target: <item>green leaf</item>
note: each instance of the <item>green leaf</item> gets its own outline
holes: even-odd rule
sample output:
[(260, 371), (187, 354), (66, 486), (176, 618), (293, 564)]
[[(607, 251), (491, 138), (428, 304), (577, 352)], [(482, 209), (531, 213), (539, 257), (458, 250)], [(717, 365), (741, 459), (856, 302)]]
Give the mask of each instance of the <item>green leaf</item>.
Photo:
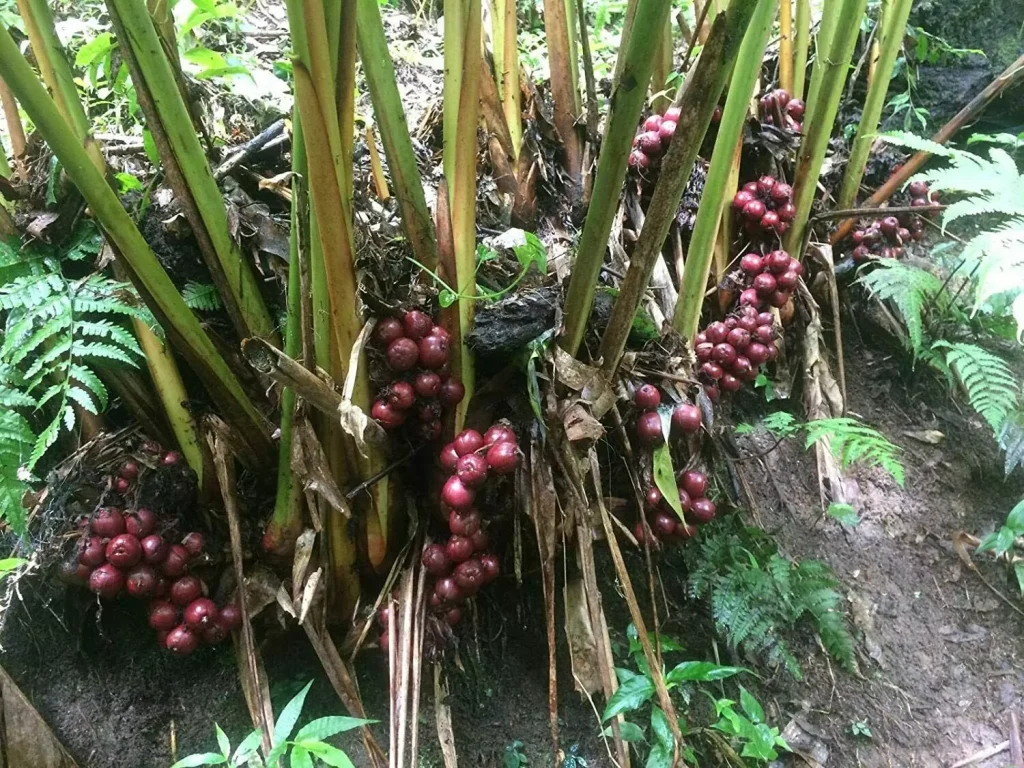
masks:
[(1016, 537), (1012, 529), (1004, 525), (999, 528), (999, 530), (983, 538), (976, 550), (980, 552), (987, 551), (991, 551), (997, 556), (1001, 556), (1007, 552), (1012, 546)]
[(254, 730), (238, 745), (232, 758), (232, 766), (240, 766), (259, 750), (262, 740), (262, 731), (259, 729)]
[(215, 753), (202, 753), (188, 756), (172, 765), (171, 768), (195, 768), (196, 766), (217, 765), (225, 763), (226, 759), (222, 755)]
[(229, 740), (227, 736), (218, 724), (215, 723), (215, 729), (219, 747), (225, 759), (225, 761), (229, 759), (231, 749)]
[(301, 746), (295, 745), (292, 749), (290, 756), (290, 764), (291, 768), (313, 768), (313, 762), (310, 753)]
[(674, 740), (667, 717), (661, 708), (653, 705), (651, 713), (651, 727), (658, 745), (662, 747), (667, 751), (671, 753), (673, 750)]
[(301, 713), (305, 698), (312, 684), (311, 680), (283, 709), (276, 723), (273, 736), (273, 742), (274, 746), (271, 754), (267, 756), (267, 762), (270, 766), (275, 764), (275, 760), (282, 756), (287, 745), (287, 741), (290, 736)]
[(1017, 580), (1019, 592), (1024, 596), (1024, 562), (1020, 561), (1014, 563), (1014, 572)]
[(654, 684), (649, 678), (642, 676), (637, 676), (624, 682), (612, 696), (609, 700), (602, 716), (602, 723), (623, 712), (634, 711), (644, 704), (654, 695)]
[(723, 666), (711, 662), (695, 661), (685, 661), (673, 668), (666, 676), (666, 682), (675, 684), (686, 681), (703, 682), (725, 679), (740, 673), (750, 673), (750, 670), (741, 667)]
[[(675, 477), (669, 445), (665, 442), (653, 451), (653, 474), (655, 482), (663, 497), (669, 505), (675, 512), (681, 521), (685, 518), (679, 499), (679, 492)], [(662, 421), (663, 431), (666, 427), (664, 415)]]
[(538, 271), (542, 276), (547, 274), (547, 253), (540, 239), (533, 232), (524, 232), (525, 244), (515, 246), (513, 249), (519, 263), (525, 272), (532, 265), (536, 265)]
[(159, 152), (152, 134), (148, 129), (143, 129), (143, 141), (145, 153), (151, 164), (158, 167), (160, 166), (160, 157)]
[(441, 308), (446, 308), (451, 306), (456, 302), (458, 298), (457, 294), (448, 288), (444, 288), (439, 292), (438, 297), (439, 304)]
[(860, 519), (851, 504), (833, 502), (828, 507), (827, 514), (842, 524), (854, 527), (859, 524)]
[(672, 751), (659, 744), (658, 743), (651, 751), (645, 764), (645, 768), (672, 768)]
[(753, 695), (744, 687), (740, 686), (741, 695), (740, 696), (740, 703), (743, 710), (752, 721), (756, 723), (763, 723), (765, 720), (765, 715), (762, 707)]
[(1006, 526), (1012, 530), (1015, 536), (1019, 536), (1024, 535), (1024, 498), (1011, 510), (1006, 521)]
[(328, 744), (318, 741), (303, 741), (300, 746), (312, 753), (323, 762), (335, 768), (355, 768), (349, 757), (341, 750)]
[(295, 741), (303, 741), (311, 739), (322, 740), (337, 734), (377, 722), (376, 720), (363, 719), (344, 716), (329, 716), (313, 720), (299, 730), (295, 737)]
[(75, 67), (88, 67), (104, 55), (114, 47), (113, 36), (110, 32), (104, 32), (99, 35), (81, 47), (76, 54)]
[[(620, 734), (623, 741), (633, 743), (642, 742), (646, 741), (643, 730), (636, 724), (628, 721), (624, 721), (618, 725)], [(609, 738), (613, 737), (614, 732), (613, 727), (609, 724), (602, 732), (602, 736)]]

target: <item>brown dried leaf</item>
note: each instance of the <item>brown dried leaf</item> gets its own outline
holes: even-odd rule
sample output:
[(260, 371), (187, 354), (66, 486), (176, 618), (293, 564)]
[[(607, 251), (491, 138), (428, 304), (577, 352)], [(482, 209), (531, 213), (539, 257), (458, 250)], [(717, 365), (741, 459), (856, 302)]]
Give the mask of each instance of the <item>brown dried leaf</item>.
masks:
[(577, 577), (566, 585), (564, 594), (565, 612), (565, 631), (568, 642), (573, 673), (577, 688), (588, 694), (592, 694), (602, 690), (601, 668), (597, 648), (597, 642), (591, 622), (584, 581)]
[(610, 379), (598, 368), (587, 365), (577, 360), (560, 347), (555, 347), (554, 369), (557, 380), (578, 394), (579, 400), (590, 405), (594, 417), (601, 419), (615, 403), (616, 395)]
[(347, 519), (351, 519), (351, 510), (345, 497), (335, 481), (322, 446), (308, 421), (304, 419), (293, 426), (293, 441), (299, 448), (292, 454), (292, 470), (303, 485), (305, 491), (314, 493)]
[(43, 719), (4, 670), (0, 668), (0, 737), (0, 768), (77, 768), (77, 764), (66, 751)]
[(448, 691), (446, 682), (442, 680), (442, 673), (440, 665), (435, 663), (433, 667), (434, 675), (434, 694), (436, 726), (439, 746), (441, 750), (445, 768), (457, 768), (458, 762), (450, 707), (447, 703)]
[(313, 554), (316, 537), (316, 532), (312, 529), (306, 529), (299, 536), (296, 541), (292, 567), (292, 583), (293, 601), (298, 602), (305, 582), (305, 575)]
[(563, 416), (563, 426), (567, 439), (572, 442), (585, 441), (593, 442), (598, 440), (604, 436), (605, 430), (599, 421), (591, 415), (587, 408), (579, 403), (574, 403), (567, 408)]

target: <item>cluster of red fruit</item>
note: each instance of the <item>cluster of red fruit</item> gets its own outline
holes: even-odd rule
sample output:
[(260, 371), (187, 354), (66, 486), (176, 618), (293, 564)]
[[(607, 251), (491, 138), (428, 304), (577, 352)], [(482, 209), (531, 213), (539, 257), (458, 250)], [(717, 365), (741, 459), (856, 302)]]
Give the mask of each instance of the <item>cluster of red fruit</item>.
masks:
[(732, 207), (742, 221), (747, 234), (755, 237), (773, 233), (779, 235), (784, 234), (796, 214), (796, 210), (792, 200), (793, 191), (790, 185), (776, 180), (773, 176), (766, 175), (744, 185), (735, 195), (732, 202)]
[[(677, 477), (680, 506), (684, 513), (685, 522), (680, 520), (675, 512), (665, 501), (659, 489), (653, 484), (647, 492), (646, 503), (648, 523), (656, 538), (665, 543), (685, 541), (697, 534), (696, 525), (709, 522), (715, 517), (716, 505), (706, 497), (708, 482), (704, 474), (694, 471), (685, 471)], [(658, 410), (661, 403), (661, 394), (657, 388), (649, 384), (643, 384), (635, 390), (633, 397), (634, 403), (641, 411), (636, 424), (637, 435), (642, 444), (654, 448), (665, 442), (662, 417)], [(697, 406), (689, 403), (684, 403), (674, 407), (670, 420), (670, 432), (678, 438), (698, 432), (702, 424), (701, 412)], [(643, 521), (638, 521), (634, 530), (637, 540), (642, 543), (645, 537)]]
[(751, 382), (755, 380), (762, 365), (775, 359), (777, 355), (773, 327), (774, 317), (770, 311), (759, 312), (754, 306), (742, 305), (723, 320), (710, 323), (695, 339), (695, 353), (700, 366), (699, 373), (706, 394), (713, 401), (718, 399), (722, 391), (733, 392), (740, 390), (744, 381)]
[(781, 308), (786, 305), (793, 293), (803, 272), (802, 264), (783, 250), (776, 250), (763, 255), (753, 252), (743, 255), (740, 260), (740, 269), (744, 283), (747, 287), (742, 290), (739, 297), (739, 305), (761, 311), (770, 306)]
[(759, 102), (760, 121), (765, 124), (783, 126), (798, 133), (801, 129), (806, 106), (802, 100), (793, 98), (786, 90), (779, 88), (768, 93), (761, 98)]
[[(924, 221), (920, 216), (913, 214), (900, 214), (874, 220), (868, 227), (854, 231), (851, 236), (855, 246), (851, 254), (855, 262), (864, 262), (873, 257), (890, 258), (897, 258), (902, 255), (904, 246), (911, 240), (920, 241), (923, 236)], [(910, 184), (908, 189), (911, 199), (911, 206), (918, 207), (930, 205), (928, 184), (922, 181), (915, 181)]]
[(388, 368), (399, 376), (390, 382), (371, 408), (371, 416), (387, 430), (394, 430), (405, 424), (410, 414), (415, 417), (414, 435), (425, 440), (434, 440), (440, 435), (442, 408), (457, 405), (466, 393), (462, 383), (449, 377), (450, 336), (446, 330), (433, 322), (429, 315), (419, 310), (412, 310), (405, 313), (401, 321), (395, 318), (384, 318), (379, 321), (374, 331), (376, 340), (385, 351)]
[[(75, 551), (76, 558), (65, 564), (65, 577), (68, 582), (85, 585), (102, 599), (111, 600), (124, 593), (133, 598), (150, 600), (149, 625), (157, 631), (158, 642), (177, 655), (185, 655), (194, 651), (200, 643), (215, 644), (221, 642), (240, 622), (240, 613), (235, 605), (218, 606), (205, 595), (205, 586), (197, 576), (187, 573), (189, 565), (204, 552), (203, 535), (197, 532), (187, 533), (179, 543), (170, 543), (170, 525), (162, 525), (153, 511), (144, 507), (123, 511), (115, 507), (101, 507), (90, 517), (79, 522), (82, 534)], [(140, 475), (140, 465), (130, 459), (124, 463), (110, 485), (125, 494)], [(161, 464), (174, 465), (183, 461), (179, 453), (169, 452), (161, 456)]]
[[(505, 476), (514, 473), (518, 464), (519, 454), (516, 435), (509, 426), (499, 423), (490, 427), (484, 434), (472, 429), (463, 430), (440, 452), (440, 465), (449, 474), (441, 493), (441, 509), (448, 514), (447, 522), (450, 535), (444, 544), (434, 543), (424, 549), (421, 559), (422, 566), (434, 579), (429, 600), (430, 611), (453, 627), (462, 619), (461, 603), (499, 575), (500, 563), (498, 556), (488, 551), (491, 542), (480, 512), (474, 505), (477, 495), (491, 475)], [(391, 610), (385, 609), (378, 613), (378, 618), (384, 630), (380, 638), (381, 648), (387, 649), (387, 626)]]
[(633, 147), (628, 159), (628, 163), (631, 168), (646, 169), (657, 163), (662, 154), (667, 150), (676, 129), (677, 122), (681, 116), (680, 108), (671, 107), (666, 110), (665, 115), (654, 114), (647, 118), (643, 124), (641, 132), (634, 138)]

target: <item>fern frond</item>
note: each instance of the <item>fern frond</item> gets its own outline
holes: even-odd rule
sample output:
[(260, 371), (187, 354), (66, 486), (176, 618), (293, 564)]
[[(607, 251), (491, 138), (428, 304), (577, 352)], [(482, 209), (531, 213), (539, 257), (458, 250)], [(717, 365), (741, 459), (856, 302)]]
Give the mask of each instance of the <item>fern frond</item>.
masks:
[(108, 404), (108, 392), (106, 387), (97, 374), (90, 368), (84, 365), (77, 363), (72, 363), (69, 370), (70, 377), (89, 390), (97, 400), (101, 410), (105, 410)]
[(891, 131), (880, 134), (879, 138), (883, 141), (892, 144), (909, 148), (915, 151), (923, 151), (938, 156), (950, 156), (955, 151), (946, 146), (904, 131)]
[(182, 296), (187, 306), (194, 310), (203, 311), (212, 311), (220, 309), (223, 305), (215, 284), (201, 284), (193, 282), (187, 282), (182, 290)]
[(4, 519), (14, 532), (19, 535), (24, 535), (26, 527), (25, 512), (22, 506), (22, 498), (29, 487), (19, 472), (37, 439), (26, 419), (14, 410), (1, 410), (0, 415), (0, 519)]
[(63, 315), (49, 319), (26, 339), (16, 338), (13, 333), (0, 351), (0, 357), (13, 366), (20, 364), (25, 358), (36, 352), (38, 348), (61, 332), (67, 330), (70, 325), (70, 316)]
[(1024, 411), (1019, 410), (1007, 416), (1000, 430), (999, 437), (999, 444), (1005, 453), (1005, 459), (1004, 472), (1007, 477), (1019, 466), (1024, 466)]
[(923, 311), (927, 302), (941, 293), (944, 289), (942, 281), (935, 275), (923, 269), (892, 259), (879, 259), (874, 262), (877, 267), (859, 276), (859, 280), (881, 300), (891, 301), (896, 307), (907, 329), (912, 352), (918, 357), (923, 347)]
[(2, 376), (0, 376), (0, 408), (8, 409), (24, 407), (32, 408), (36, 406), (36, 399), (16, 388), (7, 385), (2, 382)]
[(953, 343), (939, 341), (932, 346), (946, 350), (946, 362), (957, 375), (966, 390), (971, 406), (988, 424), (997, 435), (1009, 413), (1016, 407), (1020, 387), (1011, 369), (1004, 360), (975, 345), (964, 343)]
[(99, 409), (93, 397), (86, 389), (73, 385), (68, 387), (67, 392), (67, 397), (80, 405), (85, 410), (93, 414), (99, 414)]
[(143, 353), (134, 335), (126, 329), (108, 320), (101, 320), (97, 321), (78, 321), (75, 326), (75, 333), (83, 337), (90, 337), (102, 339), (110, 339), (126, 351), (142, 357)]
[(844, 468), (854, 463), (861, 463), (867, 466), (877, 466), (890, 474), (901, 487), (904, 482), (904, 469), (899, 460), (900, 449), (878, 431), (861, 423), (855, 419), (847, 417), (815, 420), (806, 423), (805, 428), (807, 434), (805, 449), (822, 440), (827, 441), (830, 449)]
[(78, 358), (96, 358), (119, 361), (130, 367), (137, 367), (137, 361), (124, 351), (121, 347), (111, 344), (103, 342), (86, 342), (75, 345), (75, 353)]

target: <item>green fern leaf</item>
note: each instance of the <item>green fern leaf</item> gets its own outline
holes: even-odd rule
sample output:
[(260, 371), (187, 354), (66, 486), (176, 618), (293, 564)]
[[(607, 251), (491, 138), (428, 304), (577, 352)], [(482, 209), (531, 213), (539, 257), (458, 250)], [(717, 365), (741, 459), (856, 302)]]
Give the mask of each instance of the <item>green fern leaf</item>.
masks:
[(893, 259), (880, 259), (874, 262), (877, 267), (861, 275), (859, 280), (880, 299), (893, 302), (907, 328), (911, 349), (915, 356), (919, 356), (923, 346), (923, 311), (927, 302), (940, 294), (944, 289), (942, 281), (935, 275), (923, 269), (906, 264)]
[(70, 377), (91, 391), (92, 395), (98, 400), (100, 410), (106, 410), (108, 403), (108, 392), (106, 387), (97, 374), (90, 368), (84, 365), (77, 363), (73, 363), (70, 367), (69, 373)]
[(27, 470), (32, 471), (46, 452), (56, 441), (59, 436), (63, 415), (63, 411), (47, 425), (37, 438), (26, 464)]
[(142, 357), (143, 353), (134, 335), (122, 327), (108, 320), (100, 320), (98, 321), (81, 321), (75, 324), (75, 333), (83, 337), (108, 338), (128, 351)]
[(956, 372), (966, 391), (971, 405), (990, 426), (997, 435), (1007, 416), (1016, 406), (1020, 388), (1012, 371), (1005, 361), (975, 345), (940, 341), (935, 343), (933, 347), (946, 350), (946, 361), (949, 367)]
[(0, 381), (0, 407), (8, 409), (23, 407), (36, 407), (37, 403), (35, 399), (29, 395), (13, 387), (7, 386)]
[(38, 348), (61, 332), (69, 329), (69, 318), (65, 316), (58, 316), (52, 318), (34, 332), (31, 336), (24, 340), (17, 340), (11, 349), (5, 344), (4, 349), (0, 350), (0, 357), (11, 366), (17, 366), (27, 357), (35, 352)]
[(220, 296), (215, 285), (211, 284), (201, 284), (193, 282), (187, 282), (182, 291), (182, 297), (189, 308), (200, 311), (212, 311), (220, 309), (222, 305)]
[(904, 131), (892, 131), (878, 135), (881, 140), (895, 145), (902, 146), (918, 151), (923, 151), (938, 156), (950, 156), (955, 151), (946, 146)]
[(95, 358), (111, 360), (121, 362), (130, 367), (137, 367), (137, 361), (130, 356), (118, 346), (102, 342), (88, 342), (75, 345), (75, 353), (80, 358)]
[(899, 460), (900, 449), (889, 441), (878, 431), (864, 425), (855, 419), (847, 417), (809, 421), (805, 426), (807, 436), (804, 448), (808, 448), (821, 440), (825, 440), (836, 457), (844, 468), (854, 463), (861, 463), (867, 466), (877, 466), (890, 474), (901, 487), (904, 482), (904, 469)]
[(85, 410), (93, 414), (98, 414), (99, 410), (91, 394), (86, 390), (80, 387), (74, 386), (69, 386), (67, 390), (67, 397), (80, 405)]
[(46, 367), (60, 358), (62, 366), (73, 344), (71, 337), (64, 337), (57, 341), (48, 349), (36, 358), (34, 362), (26, 370), (24, 374), (27, 379), (31, 379), (37, 374), (49, 369)]

